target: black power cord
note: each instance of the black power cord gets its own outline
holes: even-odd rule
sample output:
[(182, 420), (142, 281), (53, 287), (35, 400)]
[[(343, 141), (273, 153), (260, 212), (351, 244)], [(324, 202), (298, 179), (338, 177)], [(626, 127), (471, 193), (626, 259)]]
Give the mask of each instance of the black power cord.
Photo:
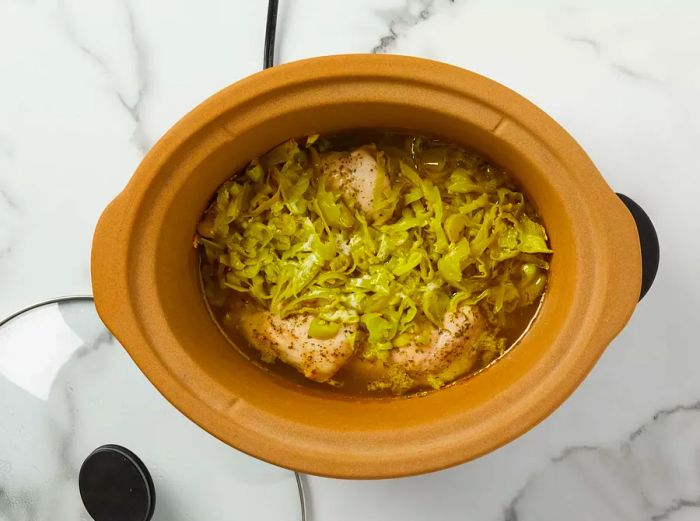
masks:
[(276, 29), (278, 6), (278, 0), (269, 0), (266, 26), (264, 52), (264, 56), (263, 69), (271, 68), (274, 64), (275, 44)]

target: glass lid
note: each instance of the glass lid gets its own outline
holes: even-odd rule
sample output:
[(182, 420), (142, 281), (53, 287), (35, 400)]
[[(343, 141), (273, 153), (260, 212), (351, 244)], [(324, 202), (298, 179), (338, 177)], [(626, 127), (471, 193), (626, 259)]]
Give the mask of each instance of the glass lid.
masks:
[(87, 520), (111, 515), (116, 520), (115, 507), (130, 510), (118, 514), (126, 520), (186, 521), (247, 519), (259, 521), (301, 521), (305, 519), (302, 487), (298, 475), (238, 452), (205, 432), (170, 405), (143, 375), (124, 350), (99, 320), (90, 297), (71, 297), (35, 306), (0, 322), (0, 520), (24, 519), (38, 521)]

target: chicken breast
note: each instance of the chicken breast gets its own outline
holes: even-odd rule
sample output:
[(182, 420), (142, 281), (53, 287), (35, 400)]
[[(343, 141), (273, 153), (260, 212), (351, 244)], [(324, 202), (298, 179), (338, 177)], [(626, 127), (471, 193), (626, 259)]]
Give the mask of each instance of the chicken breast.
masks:
[(447, 380), (446, 376), (454, 378), (467, 371), (473, 364), (475, 360), (475, 354), (472, 348), (474, 343), (479, 337), (483, 329), (483, 324), (477, 313), (470, 306), (464, 306), (455, 312), (446, 314), (444, 322), (444, 328), (439, 330), (435, 328), (428, 343), (421, 345), (413, 343), (401, 348), (396, 348), (391, 351), (389, 362), (401, 366), (411, 375), (433, 375)]
[(364, 212), (369, 212), (373, 207), (376, 191), (381, 190), (389, 184), (388, 178), (377, 169), (377, 162), (375, 156), (376, 152), (369, 147), (362, 147), (350, 152), (328, 152), (321, 155), (321, 173), (326, 175), (330, 186), (334, 189), (342, 192), (344, 196), (353, 198)]
[(308, 337), (308, 330), (313, 316), (305, 314), (281, 318), (263, 310), (252, 313), (242, 321), (241, 328), (246, 339), (265, 356), (277, 358), (295, 368), (309, 379), (319, 382), (325, 382), (332, 378), (335, 374), (353, 354), (353, 346), (354, 326), (344, 325), (335, 337), (325, 340)]
[[(447, 314), (445, 318), (445, 327), (440, 330), (435, 328), (428, 343), (421, 345), (414, 343), (401, 348), (394, 348), (386, 361), (355, 357), (348, 362), (353, 373), (370, 382), (380, 383), (379, 388), (389, 387), (399, 394), (414, 388), (432, 386), (431, 377), (443, 382), (448, 383), (469, 372), (477, 361), (478, 355), (474, 348), (484, 330), (483, 320), (472, 308), (465, 306), (457, 312)], [(393, 376), (405, 374), (409, 377), (398, 382), (400, 388), (396, 389), (390, 372), (395, 369), (399, 369)], [(410, 387), (403, 387), (407, 382)]]

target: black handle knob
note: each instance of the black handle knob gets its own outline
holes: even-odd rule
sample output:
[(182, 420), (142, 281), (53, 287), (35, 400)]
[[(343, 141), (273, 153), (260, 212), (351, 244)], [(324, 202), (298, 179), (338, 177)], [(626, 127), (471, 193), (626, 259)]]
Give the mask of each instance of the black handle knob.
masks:
[(640, 242), (642, 261), (642, 284), (639, 299), (640, 300), (644, 297), (652, 285), (656, 276), (658, 269), (660, 254), (660, 250), (658, 238), (655, 228), (651, 220), (646, 213), (634, 200), (623, 194), (617, 193), (618, 196), (626, 206), (632, 215), (636, 223)]
[(104, 445), (94, 450), (82, 464), (79, 474), (79, 489), (84, 506), (94, 521), (148, 521), (152, 518), (155, 506), (155, 490), (149, 471), (140, 459), (132, 451), (117, 445)]

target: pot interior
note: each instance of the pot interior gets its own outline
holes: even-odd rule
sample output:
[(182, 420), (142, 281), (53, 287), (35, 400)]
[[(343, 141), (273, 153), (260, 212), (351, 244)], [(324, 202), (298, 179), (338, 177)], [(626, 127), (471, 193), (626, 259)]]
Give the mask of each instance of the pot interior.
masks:
[[(553, 258), (551, 279), (545, 301), (532, 329), (541, 340), (535, 344), (528, 341), (529, 333), (511, 353), (495, 365), (508, 366), (508, 358), (517, 358), (529, 365), (538, 360), (538, 352), (547, 348), (541, 337), (546, 334), (545, 324), (558, 324), (566, 314), (565, 292), (557, 291), (558, 286), (566, 282), (558, 272), (558, 265), (576, 263), (576, 258), (566, 245), (573, 243), (565, 209), (541, 168), (496, 134), (444, 112), (429, 111), (399, 103), (348, 103), (285, 113), (237, 132), (234, 124), (227, 126), (223, 118), (200, 131), (180, 153), (171, 159), (172, 168), (184, 182), (172, 193), (164, 212), (154, 262), (158, 268), (155, 281), (163, 310), (179, 346), (196, 366), (224, 389), (232, 389), (245, 400), (267, 399), (266, 394), (273, 391), (277, 398), (286, 396), (295, 401), (315, 395), (315, 407), (324, 402), (346, 420), (357, 415), (357, 426), (367, 419), (367, 406), (356, 407), (351, 400), (292, 384), (253, 365), (220, 333), (210, 316), (200, 288), (197, 253), (191, 245), (197, 224), (217, 187), (248, 162), (286, 139), (315, 132), (326, 133), (359, 128), (389, 128), (443, 137), (483, 154), (508, 170), (528, 194), (542, 215), (556, 253)], [(413, 398), (381, 399), (385, 402), (397, 402), (394, 407), (407, 409), (413, 422), (432, 421), (435, 411), (444, 414), (443, 407), (435, 409), (428, 403), (437, 400), (444, 401), (441, 395), (469, 393), (474, 401), (479, 396), (463, 388), (474, 386), (496, 372), (491, 367), (485, 373), (420, 399)], [(383, 413), (370, 419), (373, 426), (397, 421)], [(434, 414), (413, 415), (413, 402), (419, 402)], [(301, 408), (298, 413), (301, 422), (307, 414), (316, 422), (317, 412)], [(192, 152), (206, 146), (206, 152), (193, 159)], [(461, 409), (466, 405), (462, 396), (457, 404)], [(393, 405), (382, 403), (377, 412)], [(523, 371), (528, 367), (519, 362), (518, 367)], [(513, 375), (508, 371), (505, 377), (509, 381)], [(164, 193), (157, 188), (159, 199)], [(500, 377), (501, 385), (509, 384)]]

